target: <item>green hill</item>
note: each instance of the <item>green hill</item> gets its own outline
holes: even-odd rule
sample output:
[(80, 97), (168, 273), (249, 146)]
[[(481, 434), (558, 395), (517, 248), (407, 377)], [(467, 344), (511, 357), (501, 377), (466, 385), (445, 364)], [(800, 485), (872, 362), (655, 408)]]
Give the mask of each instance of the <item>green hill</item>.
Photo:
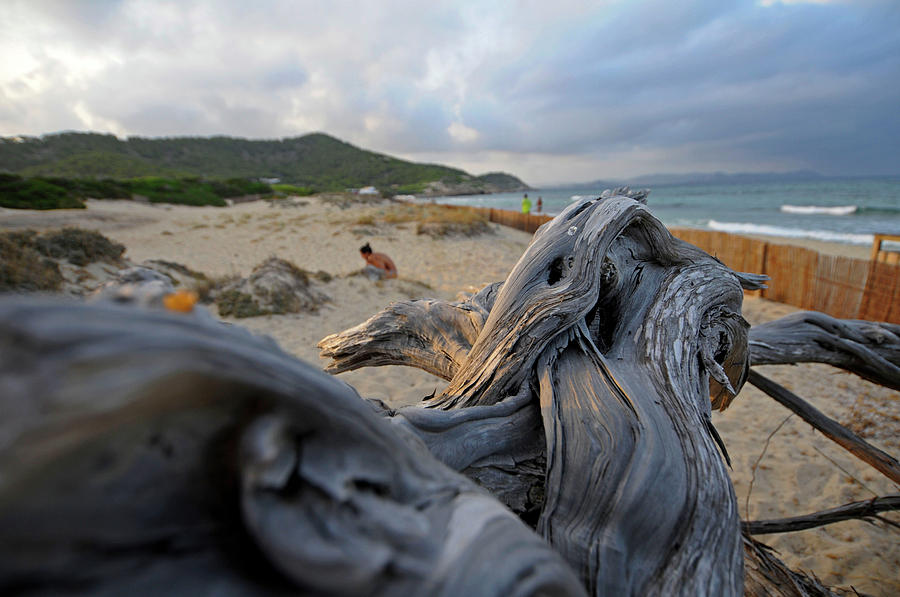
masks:
[(0, 171), (27, 176), (124, 179), (139, 177), (196, 177), (207, 180), (243, 178), (276, 178), (285, 183), (326, 191), (375, 186), (383, 191), (421, 189), (426, 193), (430, 183), (442, 183), (441, 188), (462, 188), (468, 193), (477, 193), (520, 190), (528, 187), (514, 176), (498, 173), (475, 177), (461, 170), (433, 164), (419, 164), (364, 150), (321, 133), (278, 140), (255, 140), (227, 137), (130, 138), (123, 140), (111, 135), (92, 133), (62, 133), (35, 137), (0, 137)]

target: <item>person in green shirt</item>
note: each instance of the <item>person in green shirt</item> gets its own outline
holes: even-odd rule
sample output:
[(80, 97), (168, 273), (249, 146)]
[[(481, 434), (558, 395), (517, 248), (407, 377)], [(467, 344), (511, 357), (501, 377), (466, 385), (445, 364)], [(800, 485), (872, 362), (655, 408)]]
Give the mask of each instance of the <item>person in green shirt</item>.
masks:
[(529, 214), (531, 209), (531, 202), (528, 196), (525, 192), (521, 205), (522, 213)]

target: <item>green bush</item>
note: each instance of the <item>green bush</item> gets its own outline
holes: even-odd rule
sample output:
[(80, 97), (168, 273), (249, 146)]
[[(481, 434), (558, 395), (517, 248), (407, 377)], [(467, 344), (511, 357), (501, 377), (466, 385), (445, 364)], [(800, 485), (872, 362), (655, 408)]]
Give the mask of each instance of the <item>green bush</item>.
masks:
[(209, 183), (198, 182), (182, 179), (173, 179), (157, 177), (144, 177), (128, 181), (128, 185), (133, 195), (145, 196), (151, 203), (169, 203), (198, 206), (209, 205), (222, 207), (226, 205), (224, 199), (215, 193)]
[(233, 178), (225, 181), (211, 181), (209, 184), (213, 192), (220, 197), (225, 198), (238, 197), (250, 195), (267, 195), (272, 193), (273, 189), (267, 184), (245, 179)]
[[(176, 178), (153, 176), (126, 180), (48, 177), (25, 178), (18, 175), (0, 173), (0, 206), (9, 208), (30, 209), (85, 208), (82, 200), (88, 198), (99, 199), (143, 197), (154, 203), (169, 203), (199, 206), (207, 205), (224, 207), (226, 198), (253, 196), (269, 196), (274, 192), (272, 186), (251, 179), (235, 178), (224, 180), (204, 180), (197, 177), (186, 177)], [(306, 196), (314, 193), (313, 188), (290, 185), (278, 185), (278, 192)]]
[(65, 188), (42, 179), (26, 179), (16, 175), (6, 174), (0, 174), (0, 206), (17, 209), (34, 209), (41, 210), (67, 208), (85, 208), (84, 203)]
[(288, 184), (272, 184), (271, 189), (276, 192), (284, 195), (303, 196), (309, 196), (315, 194), (316, 191), (310, 187), (299, 186)]
[(130, 191), (125, 183), (109, 179), (98, 180), (92, 179), (49, 177), (36, 177), (31, 180), (41, 180), (65, 189), (72, 195), (80, 199), (89, 198), (130, 198)]
[(392, 194), (397, 195), (414, 195), (421, 194), (427, 188), (427, 183), (423, 182), (416, 183), (401, 185), (392, 188)]

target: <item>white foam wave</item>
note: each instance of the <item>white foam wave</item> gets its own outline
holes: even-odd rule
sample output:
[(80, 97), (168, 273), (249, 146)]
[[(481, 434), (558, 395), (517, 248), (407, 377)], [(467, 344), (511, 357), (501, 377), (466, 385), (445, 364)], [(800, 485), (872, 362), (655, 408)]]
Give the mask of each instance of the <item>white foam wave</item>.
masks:
[(577, 201), (582, 199), (586, 196), (580, 195), (573, 195), (570, 197), (570, 201), (575, 202), (573, 201)]
[(827, 215), (842, 216), (854, 214), (858, 208), (856, 205), (841, 206), (826, 206), (804, 205), (795, 205), (785, 204), (780, 207), (780, 211), (787, 213), (800, 214), (810, 214)]
[(796, 238), (805, 238), (813, 240), (851, 244), (872, 244), (874, 238), (872, 234), (859, 234), (817, 230), (808, 230), (767, 225), (752, 224), (748, 223), (722, 222), (711, 220), (706, 224), (710, 229), (726, 232), (741, 234), (752, 234), (781, 237)]

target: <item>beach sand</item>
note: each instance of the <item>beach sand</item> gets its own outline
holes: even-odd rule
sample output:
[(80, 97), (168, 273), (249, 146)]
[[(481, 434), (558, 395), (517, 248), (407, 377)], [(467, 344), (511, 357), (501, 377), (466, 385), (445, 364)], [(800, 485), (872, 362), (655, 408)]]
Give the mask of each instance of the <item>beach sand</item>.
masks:
[[(415, 224), (374, 226), (356, 223), (386, 208), (386, 204), (345, 208), (312, 197), (274, 203), (258, 201), (223, 208), (152, 205), (126, 201), (88, 201), (88, 209), (47, 212), (0, 211), (0, 228), (49, 229), (69, 224), (94, 229), (127, 246), (126, 256), (136, 263), (150, 258), (174, 261), (211, 276), (245, 275), (266, 258), (276, 255), (310, 271), (324, 270), (336, 278), (319, 288), (332, 299), (316, 313), (260, 317), (230, 321), (275, 338), (282, 347), (305, 361), (324, 366), (315, 344), (324, 336), (360, 323), (394, 301), (426, 295), (453, 301), (459, 292), (471, 292), (492, 281), (503, 280), (529, 243), (529, 234), (491, 224), (494, 233), (474, 238), (432, 238), (415, 233)], [(755, 388), (747, 385), (728, 411), (713, 416), (733, 461), (733, 478), (742, 518), (764, 519), (798, 515), (899, 491), (898, 487), (817, 432)], [(900, 595), (900, 531), (884, 525), (853, 521), (795, 533), (757, 537), (774, 548), (788, 565), (816, 574), (825, 584), (855, 587), (858, 591), (875, 595)], [(828, 415), (863, 432), (876, 445), (896, 457), (900, 452), (900, 410), (896, 393), (824, 365), (761, 367), (760, 371), (805, 398)], [(364, 396), (380, 398), (395, 406), (414, 403), (446, 383), (417, 369), (383, 366), (340, 375)], [(401, 276), (396, 280), (373, 283), (361, 277), (343, 277), (363, 267), (357, 248), (366, 242), (394, 258)], [(781, 317), (795, 308), (758, 298), (746, 298), (743, 315), (753, 324)], [(768, 239), (861, 258), (868, 256), (868, 248), (779, 239)], [(900, 523), (896, 512), (885, 517)]]
[(869, 260), (871, 253), (871, 245), (865, 245), (836, 243), (821, 241), (810, 239), (799, 239), (774, 236), (746, 234), (741, 236), (753, 238), (775, 244), (799, 246), (805, 248), (824, 254), (858, 259)]

